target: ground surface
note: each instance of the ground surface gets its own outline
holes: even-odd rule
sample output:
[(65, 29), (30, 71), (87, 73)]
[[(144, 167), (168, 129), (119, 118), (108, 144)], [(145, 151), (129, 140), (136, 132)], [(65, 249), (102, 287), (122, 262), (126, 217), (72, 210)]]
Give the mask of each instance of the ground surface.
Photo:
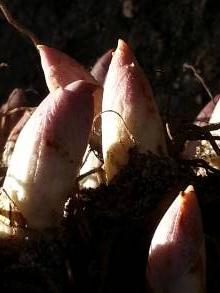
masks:
[[(89, 69), (97, 58), (108, 49), (116, 47), (118, 38), (122, 38), (129, 42), (137, 58), (147, 74), (151, 83), (164, 120), (171, 119), (179, 122), (192, 120), (201, 108), (210, 98), (202, 86), (190, 71), (183, 72), (183, 64), (187, 62), (196, 68), (204, 79), (213, 95), (218, 94), (220, 86), (220, 11), (216, 9), (217, 1), (211, 0), (182, 0), (176, 1), (160, 0), (156, 1), (146, 0), (121, 1), (69, 0), (56, 1), (42, 0), (15, 0), (6, 2), (13, 15), (35, 33), (44, 43), (62, 50), (80, 61)], [(1, 266), (0, 271), (5, 281), (2, 286), (4, 292), (22, 291), (27, 292), (66, 292), (70, 291), (83, 292), (93, 287), (98, 292), (115, 292), (119, 289), (124, 292), (144, 292), (144, 278), (146, 255), (150, 237), (144, 229), (143, 217), (133, 217), (117, 218), (117, 214), (121, 209), (120, 202), (111, 215), (103, 220), (102, 205), (95, 201), (88, 208), (89, 213), (79, 225), (77, 218), (73, 219), (74, 232), (71, 233), (67, 222), (64, 231), (59, 231), (59, 237), (54, 236), (54, 232), (44, 237), (29, 236), (29, 241), (25, 240), (15, 242), (1, 241)], [(3, 102), (15, 87), (35, 90), (38, 97), (44, 97), (47, 92), (38, 54), (31, 42), (12, 28), (4, 19), (0, 17), (0, 63), (8, 63), (7, 67), (0, 68), (0, 97)], [(219, 186), (219, 175), (213, 175), (204, 181), (196, 180), (189, 171), (178, 177), (173, 178), (170, 173), (169, 181), (164, 173), (163, 182), (167, 183), (166, 190), (170, 188), (175, 180), (184, 188), (189, 176), (197, 189), (202, 209), (206, 237), (208, 257), (208, 292), (219, 292), (218, 272), (219, 268), (219, 246), (220, 232), (215, 228), (218, 217), (219, 198), (215, 201), (206, 200), (210, 192), (214, 199)], [(161, 181), (160, 170), (165, 166), (156, 160), (156, 174), (149, 174)], [(95, 217), (94, 210), (101, 211), (101, 216)], [(118, 201), (113, 197), (110, 207)], [(87, 227), (88, 219), (92, 220), (91, 227)], [(130, 264), (139, 266), (129, 270)], [(86, 234), (87, 228), (93, 235)], [(137, 203), (141, 198), (133, 199)], [(136, 246), (136, 255), (132, 253)], [(135, 276), (132, 282), (132, 276), (135, 272)], [(124, 273), (120, 275), (124, 268)]]

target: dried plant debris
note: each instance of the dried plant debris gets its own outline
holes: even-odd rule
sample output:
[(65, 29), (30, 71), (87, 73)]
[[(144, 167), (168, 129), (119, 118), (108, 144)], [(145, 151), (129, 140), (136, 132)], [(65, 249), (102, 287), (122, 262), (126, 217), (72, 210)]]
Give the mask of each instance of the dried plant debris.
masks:
[(108, 186), (103, 185), (98, 189), (94, 190), (90, 189), (86, 190), (84, 189), (79, 192), (79, 200), (84, 201), (86, 206), (94, 206), (90, 209), (96, 211), (98, 215), (102, 215), (112, 218), (117, 218), (126, 216), (135, 218), (146, 214), (146, 209), (152, 209), (152, 206), (156, 204), (161, 200), (168, 189), (176, 184), (194, 180), (193, 179), (193, 172), (189, 170), (187, 165), (187, 167), (171, 158), (164, 157), (160, 157), (150, 152), (147, 155), (138, 153), (135, 147), (129, 150), (129, 158), (128, 165), (125, 166), (118, 175), (116, 175)]
[[(82, 280), (82, 272), (96, 290), (100, 290), (100, 286), (107, 286), (104, 280), (107, 276), (103, 277), (104, 271), (111, 271), (116, 264), (113, 256), (113, 262), (103, 269), (105, 259), (109, 257), (108, 253), (116, 253), (114, 246), (119, 245), (118, 250), (133, 251), (132, 245), (138, 240), (135, 245), (142, 246), (142, 253), (147, 253), (147, 238), (146, 233), (147, 229), (144, 225), (146, 216), (152, 208), (156, 208), (168, 189), (175, 184), (186, 185), (189, 180), (193, 182), (193, 171), (171, 159), (159, 157), (150, 153), (146, 155), (137, 153), (136, 149), (131, 149), (129, 153), (129, 162), (108, 187), (104, 185), (95, 190), (80, 190), (77, 196), (70, 199), (66, 205), (63, 227), (58, 230), (49, 230), (41, 235), (32, 232), (27, 229), (24, 237), (19, 240), (1, 240), (1, 244), (5, 249), (0, 249), (1, 259), (5, 259), (5, 265), (0, 268), (5, 275), (4, 282), (5, 286), (10, 286), (9, 277), (12, 273), (14, 277), (21, 274), (20, 286), (30, 286), (36, 292), (40, 291), (47, 282), (52, 286), (57, 287), (58, 292), (64, 292), (67, 285), (73, 286), (75, 275), (70, 281), (67, 276), (74, 271), (77, 276), (77, 284), (79, 292), (85, 284)], [(41, 280), (38, 285), (33, 279), (37, 276)], [(57, 283), (56, 276), (57, 272), (62, 275)], [(30, 278), (26, 278), (27, 270)], [(132, 260), (134, 256), (128, 255)], [(119, 240), (122, 235), (123, 241)], [(112, 286), (116, 286), (115, 282)]]
[[(82, 189), (78, 191), (77, 196), (72, 196), (66, 203), (62, 227), (57, 230), (47, 230), (41, 234), (26, 229), (23, 237), (19, 239), (2, 239), (0, 245), (1, 265), (0, 272), (3, 277), (2, 288), (9, 290), (17, 288), (26, 292), (68, 292), (72, 290), (76, 292), (84, 292), (89, 289), (98, 292), (115, 292), (119, 289), (128, 292), (145, 292), (145, 267), (148, 250), (153, 231), (156, 227), (155, 221), (159, 220), (162, 216), (158, 207), (169, 192), (176, 186), (183, 189), (190, 182), (197, 187), (203, 214), (207, 204), (212, 210), (211, 199), (214, 195), (215, 188), (210, 189), (210, 182), (219, 178), (218, 174), (209, 172), (209, 176), (204, 178), (196, 176), (190, 161), (178, 161), (171, 158), (157, 156), (151, 153), (141, 154), (134, 148), (129, 150), (129, 160), (127, 164), (108, 186), (103, 185), (96, 189)], [(210, 252), (215, 255), (218, 251), (212, 241), (207, 243), (211, 246)], [(210, 223), (205, 220), (205, 232), (209, 231)], [(13, 274), (14, 285), (9, 281)], [(153, 214), (155, 219), (152, 219), (152, 211), (159, 211)], [(204, 190), (207, 190), (204, 197)]]
[[(116, 176), (108, 186), (104, 185), (95, 190), (91, 189), (87, 189), (80, 190), (76, 198), (70, 199), (66, 207), (66, 224), (73, 228), (73, 223), (78, 224), (78, 231), (84, 241), (90, 248), (92, 253), (89, 267), (92, 266), (92, 271), (89, 271), (89, 278), (96, 278), (101, 279), (97, 289), (101, 290), (101, 292), (113, 292), (119, 289), (129, 292), (144, 292), (144, 274), (145, 270), (144, 263), (146, 259), (149, 243), (152, 234), (155, 227), (155, 221), (161, 217), (160, 210), (157, 209), (160, 203), (164, 198), (169, 189), (175, 185), (186, 186), (187, 182), (193, 182), (194, 176), (193, 171), (183, 164), (167, 157), (161, 158), (151, 153), (147, 154), (139, 154), (135, 148), (129, 150), (129, 158), (128, 165), (122, 169), (120, 173)], [(152, 218), (152, 210), (158, 210), (157, 219)]]

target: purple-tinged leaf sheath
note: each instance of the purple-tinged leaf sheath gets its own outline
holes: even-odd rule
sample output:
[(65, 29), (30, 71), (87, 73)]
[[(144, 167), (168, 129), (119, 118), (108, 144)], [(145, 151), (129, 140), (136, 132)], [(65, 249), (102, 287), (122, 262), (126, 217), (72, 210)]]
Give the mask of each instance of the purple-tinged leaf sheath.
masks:
[(138, 64), (132, 52), (128, 46), (124, 41), (119, 40), (117, 48), (113, 55), (107, 76), (105, 81), (103, 98), (102, 111), (112, 110), (120, 114), (124, 121), (114, 113), (108, 112), (102, 114), (102, 133), (103, 155), (108, 182), (117, 174), (121, 167), (127, 163), (128, 150), (133, 144), (127, 133), (124, 123), (125, 122), (136, 143), (140, 152), (144, 153), (151, 151), (156, 154), (167, 154), (163, 125), (157, 107), (155, 103), (150, 85), (145, 75)]
[(58, 88), (63, 88), (70, 83), (79, 80), (85, 80), (92, 83), (96, 83), (96, 82), (90, 73), (77, 61), (66, 54), (60, 51), (50, 47), (43, 45), (37, 45), (41, 59), (41, 63), (44, 73), (47, 85), (50, 92), (52, 92)]
[[(9, 96), (7, 101), (1, 106), (0, 111), (0, 153), (4, 152), (3, 151), (4, 146), (11, 131), (15, 125), (23, 115), (24, 111), (21, 107), (25, 107), (27, 103), (24, 91), (21, 89), (17, 88), (13, 90)], [(9, 112), (13, 110), (15, 111), (13, 112)]]
[[(12, 155), (11, 162), (4, 182), (3, 187), (7, 192), (26, 219), (30, 227), (41, 229), (57, 225), (61, 219), (65, 200), (71, 192), (75, 178), (79, 170), (82, 158), (87, 145), (93, 118), (93, 93), (96, 88), (94, 84), (88, 83), (84, 81), (78, 81), (68, 85), (65, 89), (59, 89), (47, 96), (37, 108), (22, 130), (15, 145), (15, 149)], [(8, 203), (2, 204), (6, 210)]]
[(91, 71), (92, 76), (97, 80), (100, 85), (104, 85), (105, 80), (109, 67), (112, 57), (113, 49), (110, 49), (99, 58), (96, 62)]
[(159, 293), (165, 292), (168, 293), (200, 293), (205, 292), (205, 257), (204, 238), (200, 210), (194, 190), (192, 186), (189, 186), (185, 191), (180, 193), (178, 197), (174, 201), (163, 217), (156, 230), (153, 237), (149, 253), (147, 271), (147, 278), (153, 293)]
[(11, 131), (8, 137), (4, 147), (4, 151), (2, 157), (2, 161), (5, 166), (9, 166), (9, 163), (11, 158), (12, 152), (13, 154), (15, 144), (20, 133), (26, 123), (36, 108), (31, 108), (33, 109), (28, 108), (30, 109), (24, 111), (23, 115)]
[(16, 88), (11, 92), (11, 93), (8, 98), (7, 102), (2, 105), (0, 109), (0, 112), (4, 113), (10, 110), (21, 107), (26, 105), (27, 103), (24, 91), (22, 89)]
[[(50, 92), (52, 92), (58, 88), (63, 88), (70, 83), (79, 80), (84, 80), (88, 82), (93, 83), (97, 86), (97, 81), (93, 77), (82, 65), (73, 58), (62, 52), (53, 48), (43, 45), (38, 45), (37, 48), (38, 48), (41, 60), (41, 64), (43, 69), (47, 85)], [(102, 97), (103, 91), (102, 87), (97, 87), (95, 92), (93, 96), (94, 96), (94, 114), (96, 115), (101, 112)], [(101, 128), (99, 119), (96, 124), (96, 128), (99, 133)], [(91, 139), (96, 141), (96, 143), (101, 144), (101, 139), (97, 140), (92, 135)]]
[[(220, 98), (220, 95), (216, 95), (213, 100), (206, 104), (197, 116), (195, 122), (196, 125), (201, 126), (207, 125), (210, 121), (210, 119), (212, 116), (213, 112), (215, 109), (216, 105), (218, 102)], [(219, 120), (220, 122), (220, 117)]]

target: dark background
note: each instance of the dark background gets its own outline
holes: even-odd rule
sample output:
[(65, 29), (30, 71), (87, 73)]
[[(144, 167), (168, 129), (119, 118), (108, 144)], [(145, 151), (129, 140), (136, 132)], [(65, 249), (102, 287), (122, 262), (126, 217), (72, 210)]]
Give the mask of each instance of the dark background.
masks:
[[(220, 83), (220, 10), (216, 8), (220, 1), (212, 0), (118, 0), (111, 1), (103, 0), (11, 0), (6, 2), (9, 9), (18, 20), (32, 31), (46, 44), (61, 50), (73, 57), (90, 69), (98, 57), (108, 49), (116, 46), (118, 38), (122, 38), (130, 44), (139, 62), (144, 69), (152, 85), (161, 113), (165, 119), (171, 118), (179, 121), (192, 120), (201, 108), (210, 98), (202, 86), (190, 71), (183, 72), (183, 64), (187, 62), (195, 67), (204, 79), (212, 94), (215, 95), (219, 93)], [(44, 97), (48, 93), (40, 63), (40, 59), (36, 49), (31, 42), (12, 27), (0, 15), (0, 63), (8, 63), (7, 67), (0, 68), (0, 101), (5, 101), (12, 90), (16, 87), (35, 90), (39, 97)], [(211, 240), (208, 244), (208, 283), (211, 288), (208, 292), (219, 292), (218, 276), (219, 272), (219, 248), (213, 253)], [(213, 201), (210, 208), (206, 206), (204, 217), (206, 221), (205, 231), (210, 235), (215, 233), (219, 234), (219, 229), (215, 227), (218, 221), (219, 205)], [(210, 186), (216, 194), (218, 179), (214, 178), (213, 182)], [(5, 275), (7, 285), (11, 283), (11, 271)], [(5, 255), (5, 263), (9, 264), (7, 250), (1, 249)], [(27, 275), (28, 268), (24, 273), (23, 279), (29, 281)], [(205, 190), (207, 195), (210, 195), (208, 191), (201, 185), (202, 194)], [(20, 283), (20, 266), (17, 275)], [(38, 276), (33, 284), (39, 284)], [(125, 5), (130, 5), (130, 9), (126, 10)]]
[[(129, 42), (138, 60), (143, 67), (150, 80), (162, 114), (185, 120), (191, 120), (202, 106), (210, 99), (203, 87), (196, 80), (191, 71), (183, 72), (183, 64), (187, 62), (195, 67), (204, 79), (213, 95), (219, 93), (220, 81), (220, 12), (217, 8), (217, 1), (211, 0), (181, 0), (177, 1), (163, 0), (116, 0), (112, 1), (82, 0), (64, 0), (60, 1), (40, 0), (15, 0), (11, 1), (5, 1), (12, 14), (23, 24), (31, 30), (46, 44), (64, 51), (82, 63), (88, 68), (92, 66), (97, 58), (108, 49), (117, 45), (117, 39), (122, 38)], [(23, 36), (7, 23), (4, 18), (0, 16), (0, 63), (4, 62), (9, 65), (0, 69), (0, 100), (5, 100), (13, 88), (18, 87), (35, 89), (42, 98), (47, 92), (38, 54), (36, 50), (29, 40)]]

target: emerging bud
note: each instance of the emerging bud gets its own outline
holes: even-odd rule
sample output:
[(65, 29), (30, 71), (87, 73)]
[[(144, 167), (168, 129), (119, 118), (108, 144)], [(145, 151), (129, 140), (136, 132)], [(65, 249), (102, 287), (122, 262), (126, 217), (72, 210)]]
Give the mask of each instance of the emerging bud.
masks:
[[(84, 80), (91, 83), (97, 85), (97, 81), (93, 77), (80, 63), (66, 54), (60, 51), (50, 47), (43, 45), (39, 45), (37, 46), (41, 58), (41, 62), (45, 77), (48, 88), (51, 93), (58, 88), (63, 88), (67, 85), (75, 81), (80, 80)], [(101, 112), (101, 108), (102, 98), (103, 91), (101, 87), (96, 87), (96, 91), (93, 96), (94, 98), (94, 114), (96, 115)], [(90, 140), (95, 140), (96, 143), (101, 144), (101, 139), (98, 140), (92, 136)], [(99, 121), (96, 125), (97, 131), (100, 131), (101, 126)]]
[[(151, 88), (147, 79), (137, 62), (132, 52), (128, 46), (124, 41), (119, 40), (117, 48), (113, 55), (104, 86), (102, 110), (106, 112), (102, 114), (102, 135), (104, 163), (108, 181), (109, 181), (117, 174), (121, 167), (127, 163), (128, 157), (128, 149), (134, 145), (125, 126), (125, 124), (137, 144), (138, 150), (143, 153), (150, 151), (156, 154), (167, 154), (164, 132), (162, 122), (156, 105), (153, 96)], [(121, 117), (116, 115), (118, 113)]]
[(7, 102), (2, 105), (0, 110), (2, 113), (6, 113), (6, 112), (26, 105), (27, 101), (26, 102), (25, 94), (23, 90), (18, 88), (15, 88), (11, 93), (8, 98)]
[(148, 259), (147, 276), (152, 292), (158, 293), (162, 292), (173, 293), (200, 293), (205, 292), (205, 258), (204, 237), (201, 218), (200, 210), (196, 196), (193, 187), (190, 186), (178, 196), (164, 215), (155, 232), (152, 240)]
[(45, 45), (39, 45), (37, 46), (41, 58), (41, 62), (45, 77), (48, 88), (51, 93), (58, 88), (63, 88), (70, 83), (79, 80), (85, 80), (92, 83), (96, 83), (94, 79), (88, 71), (79, 63), (74, 59), (62, 52), (53, 48), (49, 47)]
[(33, 109), (26, 110), (23, 114), (23, 115), (11, 131), (4, 147), (4, 151), (2, 157), (2, 161), (3, 165), (8, 167), (10, 163), (11, 156), (14, 150), (15, 145), (18, 137), (21, 131), (28, 120), (31, 116), (35, 109), (36, 108), (31, 108)]
[[(59, 225), (62, 216), (64, 203), (66, 199), (71, 192), (73, 187), (74, 181), (79, 170), (83, 155), (87, 145), (93, 118), (93, 99), (92, 95), (96, 87), (95, 85), (84, 81), (79, 81), (68, 85), (65, 89), (59, 89), (47, 96), (37, 108), (22, 130), (17, 140), (15, 147), (2, 189), (7, 192), (8, 198), (1, 197), (1, 207), (8, 212), (8, 218), (10, 218), (11, 203), (15, 203), (16, 206), (26, 219), (29, 227), (33, 228), (42, 229)], [(1, 217), (4, 219), (8, 220), (7, 217)]]
[(23, 89), (15, 88), (9, 96), (7, 102), (2, 105), (0, 109), (0, 153), (2, 153), (5, 144), (10, 133), (13, 128), (23, 115), (24, 111), (26, 111), (22, 108), (25, 107), (27, 103)]
[(97, 80), (100, 85), (104, 85), (105, 80), (109, 67), (112, 57), (113, 49), (110, 49), (97, 60), (91, 71), (92, 76)]

